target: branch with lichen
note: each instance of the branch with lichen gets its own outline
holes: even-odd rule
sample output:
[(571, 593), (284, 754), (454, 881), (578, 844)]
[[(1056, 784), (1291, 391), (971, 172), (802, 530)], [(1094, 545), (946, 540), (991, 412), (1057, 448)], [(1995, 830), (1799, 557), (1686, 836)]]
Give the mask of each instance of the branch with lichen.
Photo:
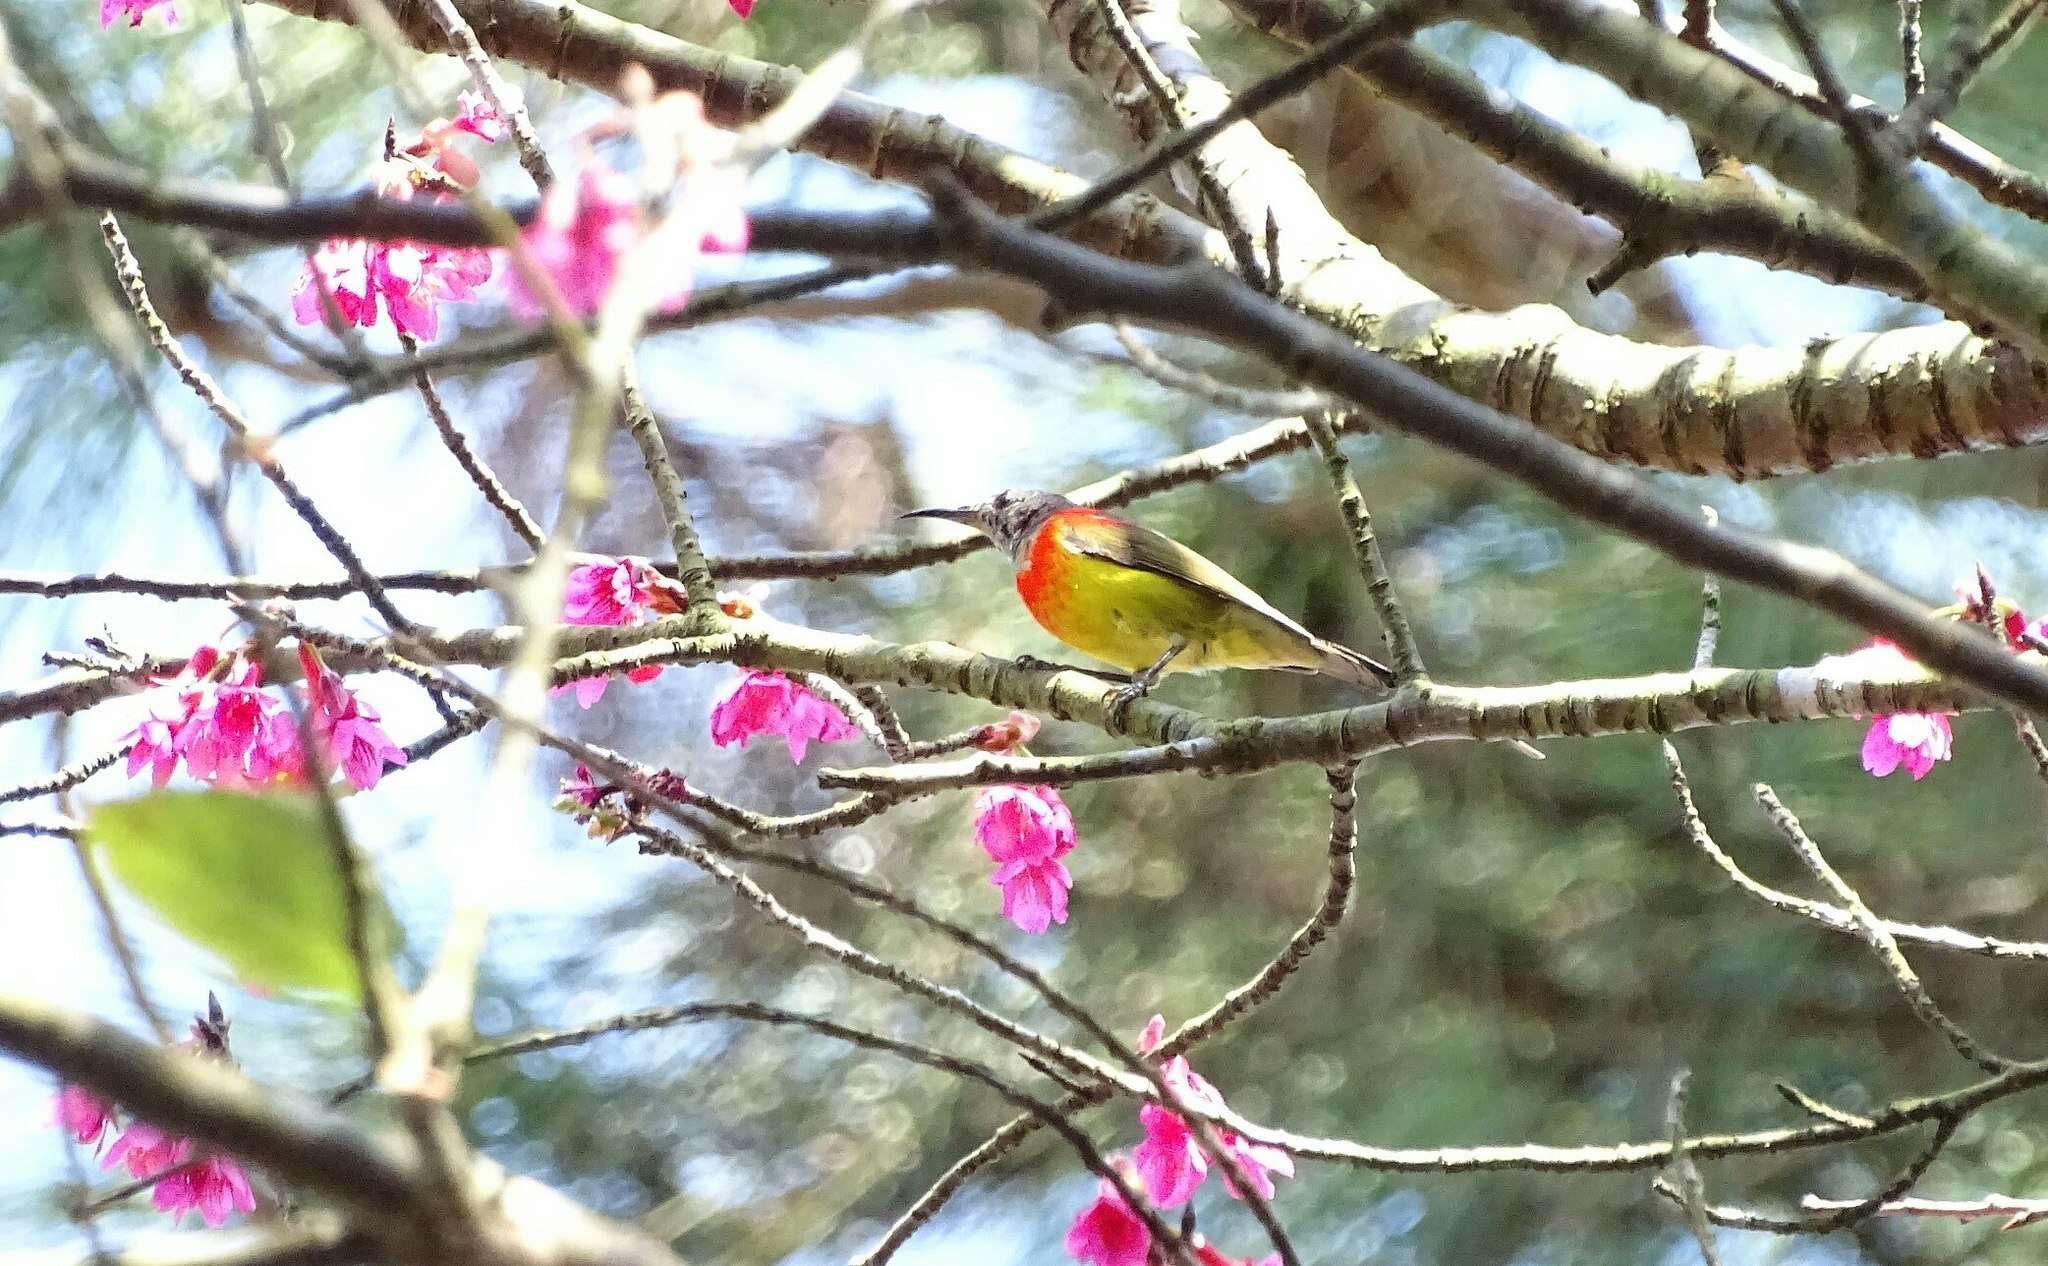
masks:
[[(1763, 475), (1887, 457), (1931, 458), (1951, 453), (2033, 444), (2047, 435), (2048, 392), (2021, 353), (1949, 323), (1838, 337), (1795, 348), (1663, 347), (1590, 331), (1557, 309), (1532, 304), (1505, 314), (1441, 308), (1413, 294), (1413, 282), (1380, 274), (1350, 251), (1332, 275), (1315, 269), (1287, 292), (1293, 303), (1445, 385), (1610, 460), (1698, 473)], [(336, 235), (385, 236), (458, 244), (482, 241), (482, 228), (463, 208), (383, 200), (367, 193), (289, 201), (270, 191), (147, 176), (73, 152), (66, 170), (75, 197), (161, 221), (212, 226), (269, 240), (311, 240)], [(551, 350), (553, 339), (530, 333), (485, 340), (477, 357), (457, 349), (422, 356), (429, 363), (500, 364)], [(396, 367), (310, 414), (409, 383)], [(1182, 237), (1161, 240), (1162, 259), (1177, 256)], [(34, 193), (17, 183), (15, 200)]]
[(1806, 112), (1727, 64), (1631, 14), (1582, 0), (1515, 0), (1514, 4), (1466, 0), (1456, 8), (1462, 15), (1531, 40), (1550, 55), (1600, 73), (1637, 98), (1685, 121), (1704, 139), (1764, 167), (1783, 181), (1822, 202), (1845, 207), (1875, 235), (1913, 263), (1950, 316), (1990, 322), (2015, 345), (2038, 356), (2048, 351), (2048, 268), (1965, 221), (1906, 162), (1879, 167), (1860, 161), (1843, 127)]
[[(1787, 348), (1666, 348), (1586, 330), (1557, 309), (1535, 304), (1500, 314), (1438, 308), (1438, 300), (1340, 230), (1313, 271), (1293, 270), (1288, 295), (1302, 309), (1457, 390), (1610, 460), (1703, 473), (1759, 475), (1893, 456), (1926, 457), (2039, 442), (2048, 418), (2048, 390), (2023, 355), (1951, 323), (1848, 336)], [(473, 0), (461, 7), (500, 55), (608, 88), (628, 61), (648, 65), (662, 85), (701, 88), (721, 121), (738, 122), (779, 99), (798, 73), (703, 50), (581, 7), (530, 0)], [(380, 206), (361, 196), (333, 200), (315, 217), (269, 190), (243, 190), (127, 176), (118, 165), (80, 154), (64, 151), (72, 197), (156, 218), (293, 240), (380, 234), (441, 241), (460, 231), (461, 209), (409, 203)], [(1000, 209), (1022, 211), (1080, 193), (1085, 182), (927, 119), (847, 95), (805, 143), (817, 153), (870, 170), (880, 154), (883, 173), (907, 180), (937, 166)], [(1122, 201), (1083, 227), (1083, 239), (1132, 257), (1162, 260), (1196, 249), (1227, 262), (1227, 248), (1184, 216), (1141, 198)], [(0, 204), (0, 227), (34, 207), (35, 190), (19, 181)], [(440, 48), (441, 32), (414, 6), (405, 32), (424, 47)], [(1299, 249), (1304, 229), (1281, 223)], [(559, 36), (571, 60), (555, 68)], [(540, 350), (521, 341), (514, 355)]]
[[(1713, 178), (1690, 180), (1634, 164), (1507, 95), (1441, 56), (1407, 42), (1378, 44), (1346, 65), (1347, 71), (1583, 212), (1598, 216), (1623, 234), (1624, 246), (1613, 262), (1586, 282), (1596, 294), (1630, 271), (1669, 255), (1699, 251), (1734, 255), (1841, 284), (1859, 285), (1916, 300), (1926, 297), (1926, 285), (1913, 265), (1866, 230), (1823, 207), (1789, 200), (1741, 179)], [(1329, 0), (1230, 0), (1232, 11), (1255, 28), (1299, 47), (1322, 41), (1356, 18), (1357, 8)]]

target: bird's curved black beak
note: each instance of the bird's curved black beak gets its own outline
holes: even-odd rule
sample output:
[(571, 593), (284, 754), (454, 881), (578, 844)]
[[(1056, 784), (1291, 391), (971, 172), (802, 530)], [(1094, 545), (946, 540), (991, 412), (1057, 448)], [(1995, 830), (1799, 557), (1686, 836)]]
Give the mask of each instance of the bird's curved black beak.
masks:
[(971, 527), (979, 527), (979, 512), (975, 506), (951, 508), (929, 508), (913, 510), (899, 515), (899, 519), (926, 518), (943, 520)]

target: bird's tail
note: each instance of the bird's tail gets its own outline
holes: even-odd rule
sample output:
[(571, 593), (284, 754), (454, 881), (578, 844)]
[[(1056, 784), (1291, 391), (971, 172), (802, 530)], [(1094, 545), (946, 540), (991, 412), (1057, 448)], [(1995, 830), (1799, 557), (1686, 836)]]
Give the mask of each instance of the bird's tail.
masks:
[(1322, 660), (1315, 670), (1322, 674), (1368, 690), (1378, 690), (1392, 687), (1397, 679), (1391, 669), (1366, 655), (1336, 643), (1317, 639), (1316, 646)]

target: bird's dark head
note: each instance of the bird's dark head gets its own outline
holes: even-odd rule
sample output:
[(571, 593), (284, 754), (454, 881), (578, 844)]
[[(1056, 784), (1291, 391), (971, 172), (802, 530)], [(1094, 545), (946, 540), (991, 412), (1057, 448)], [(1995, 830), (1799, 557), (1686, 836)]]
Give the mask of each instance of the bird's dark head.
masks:
[(915, 510), (900, 517), (907, 518), (934, 518), (962, 524), (982, 532), (1016, 562), (1037, 532), (1054, 513), (1074, 506), (1071, 501), (1057, 493), (1023, 490), (1003, 490), (986, 501), (955, 508), (938, 508)]

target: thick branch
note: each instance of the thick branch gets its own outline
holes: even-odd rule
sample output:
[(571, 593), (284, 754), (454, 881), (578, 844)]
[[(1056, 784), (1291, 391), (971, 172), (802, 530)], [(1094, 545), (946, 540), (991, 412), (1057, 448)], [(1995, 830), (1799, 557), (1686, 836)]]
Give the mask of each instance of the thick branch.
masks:
[[(1686, 180), (1626, 161), (1434, 53), (1408, 43), (1378, 44), (1347, 67), (1376, 89), (1525, 176), (1566, 203), (1611, 223), (1631, 243), (1651, 247), (1650, 256), (1699, 250), (1739, 256), (1839, 283), (1859, 285), (1918, 300), (1926, 295), (1926, 286), (1915, 267), (1860, 226), (1821, 207), (1776, 196), (1745, 180)], [(1228, 0), (1233, 11), (1260, 30), (1300, 46), (1325, 39), (1355, 18), (1358, 9), (1339, 0)]]
[(487, 1243), (448, 1245), (439, 1239), (446, 1226), (417, 1152), (400, 1137), (373, 1138), (334, 1114), (263, 1092), (241, 1074), (215, 1061), (199, 1059), (137, 1039), (110, 1024), (18, 995), (0, 995), (0, 1048), (123, 1105), (160, 1127), (206, 1141), (283, 1179), (327, 1196), (352, 1213), (355, 1225), (400, 1260), (471, 1260), (540, 1266), (677, 1266), (668, 1250), (638, 1232), (597, 1217), (543, 1186), (480, 1165), (474, 1179), (496, 1185), (496, 1217)]
[[(1603, 458), (1689, 472), (1757, 476), (1892, 456), (1924, 457), (2037, 443), (2048, 437), (2048, 375), (2013, 348), (1978, 338), (1953, 321), (1780, 348), (1663, 347), (1586, 330), (1554, 306), (1528, 305), (1500, 314), (1445, 305), (1347, 236), (1328, 239), (1333, 253), (1286, 270), (1292, 303), (1451, 388)], [(393, 236), (464, 245), (485, 240), (484, 226), (463, 207), (377, 200), (366, 192), (291, 202), (269, 188), (206, 184), (140, 173), (70, 151), (71, 196), (164, 222), (210, 226), (268, 240), (311, 241), (334, 235)], [(1175, 259), (1197, 242), (1198, 227), (1169, 211), (1139, 207), (1132, 215), (1157, 230), (1101, 233), (1134, 258)], [(33, 189), (19, 182), (0, 203), (0, 227), (33, 208)], [(546, 339), (514, 337), (500, 358), (521, 359), (549, 349)], [(1013, 189), (995, 204), (1043, 205), (1036, 195)], [(380, 388), (411, 381), (408, 371), (372, 377)], [(1032, 170), (1029, 160), (1003, 155), (1001, 171)], [(1069, 177), (1059, 190), (1078, 193), (1080, 181)]]
[(1757, 163), (1822, 203), (1847, 207), (1866, 227), (1912, 262), (1953, 315), (1989, 321), (2021, 348), (2038, 356), (2048, 349), (2048, 269), (1950, 211), (1908, 163), (1881, 170), (1861, 164), (1841, 128), (1794, 105), (1715, 56), (1690, 47), (1661, 28), (1590, 0), (1472, 0), (1463, 9), (1471, 18), (1530, 39), (1551, 55), (1601, 73), (1632, 95), (1687, 122), (1700, 137)]

